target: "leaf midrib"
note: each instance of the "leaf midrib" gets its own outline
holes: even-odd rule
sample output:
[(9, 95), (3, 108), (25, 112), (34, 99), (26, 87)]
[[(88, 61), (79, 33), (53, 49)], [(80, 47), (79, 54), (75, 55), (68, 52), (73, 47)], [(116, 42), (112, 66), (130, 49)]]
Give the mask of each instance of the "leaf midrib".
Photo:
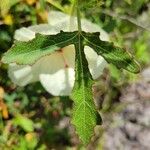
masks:
[[(79, 46), (79, 50), (80, 54), (79, 54), (81, 65), (80, 63), (81, 73), (83, 78), (82, 79), (82, 83), (83, 87), (82, 85), (83, 92), (82, 97), (83, 97), (83, 101), (80, 105), (77, 110), (81, 107), (82, 103), (84, 108), (84, 112), (87, 110), (85, 110), (87, 105), (89, 108), (89, 109), (91, 109), (91, 111), (93, 114), (93, 108), (92, 110), (91, 108), (86, 100), (86, 96), (85, 98), (86, 93), (85, 90), (86, 92), (85, 85), (85, 81), (84, 77), (83, 64), (82, 56), (81, 52), (82, 54), (81, 49), (81, 36), (84, 38), (82, 34), (82, 32), (77, 32), (79, 33), (78, 37), (79, 35), (79, 44), (78, 42)], [(84, 120), (83, 118), (84, 122), (82, 128), (83, 131), (81, 131), (85, 133), (86, 129), (85, 123), (86, 125), (85, 121), (86, 123), (86, 117), (85, 112), (84, 115)], [(83, 46), (83, 50), (84, 52), (84, 48)], [(85, 53), (84, 54), (85, 56)]]
[[(82, 72), (81, 70), (82, 76), (83, 77), (84, 77), (83, 64), (82, 56), (81, 51), (81, 36), (82, 36), (81, 32), (77, 32), (79, 33), (79, 44), (78, 42), (79, 46), (79, 50), (80, 54), (79, 54), (81, 65), (80, 63), (81, 67), (80, 65)], [(81, 95), (83, 95), (84, 105), (83, 103), (84, 107), (84, 113), (85, 111), (85, 100), (86, 102), (85, 97), (85, 90), (84, 86), (85, 88), (85, 83), (84, 78), (82, 78), (83, 90), (84, 94)], [(85, 117), (85, 113), (84, 115), (84, 125), (85, 124), (85, 121), (86, 120)], [(85, 125), (82, 127), (84, 128), (83, 129), (85, 132)]]

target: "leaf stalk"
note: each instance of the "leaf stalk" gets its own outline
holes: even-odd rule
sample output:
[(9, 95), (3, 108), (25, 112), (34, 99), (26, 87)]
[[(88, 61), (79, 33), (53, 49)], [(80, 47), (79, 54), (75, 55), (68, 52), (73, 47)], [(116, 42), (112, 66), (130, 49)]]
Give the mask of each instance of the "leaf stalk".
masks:
[(76, 4), (77, 14), (77, 20), (78, 28), (78, 32), (82, 32), (81, 23), (81, 18), (79, 6), (79, 0), (76, 0)]

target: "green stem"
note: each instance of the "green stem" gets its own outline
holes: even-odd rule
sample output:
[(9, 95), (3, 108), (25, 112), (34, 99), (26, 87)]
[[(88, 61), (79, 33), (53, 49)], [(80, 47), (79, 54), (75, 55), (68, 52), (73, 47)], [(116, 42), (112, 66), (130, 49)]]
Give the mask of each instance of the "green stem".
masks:
[(69, 31), (72, 31), (72, 26), (74, 26), (74, 14), (76, 6), (76, 0), (74, 0), (72, 6), (70, 16), (70, 22), (69, 27)]
[(82, 31), (81, 24), (81, 19), (79, 5), (79, 0), (76, 0), (76, 4), (77, 12), (77, 17), (78, 31), (81, 32)]

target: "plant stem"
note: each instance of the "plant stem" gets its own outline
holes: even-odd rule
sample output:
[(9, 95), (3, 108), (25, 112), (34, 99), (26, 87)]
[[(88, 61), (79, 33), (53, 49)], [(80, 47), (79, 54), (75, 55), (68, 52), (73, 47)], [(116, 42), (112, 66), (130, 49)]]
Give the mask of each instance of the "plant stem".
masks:
[(76, 6), (76, 0), (74, 0), (72, 6), (70, 16), (70, 22), (69, 27), (69, 31), (72, 31), (72, 27), (74, 26), (75, 19), (74, 21), (74, 14)]
[(74, 0), (72, 5), (71, 12), (71, 16), (75, 15), (74, 14), (74, 13), (76, 6), (76, 0)]
[(76, 0), (76, 5), (77, 13), (77, 17), (78, 31), (81, 32), (82, 31), (81, 24), (81, 19), (79, 5), (79, 0)]

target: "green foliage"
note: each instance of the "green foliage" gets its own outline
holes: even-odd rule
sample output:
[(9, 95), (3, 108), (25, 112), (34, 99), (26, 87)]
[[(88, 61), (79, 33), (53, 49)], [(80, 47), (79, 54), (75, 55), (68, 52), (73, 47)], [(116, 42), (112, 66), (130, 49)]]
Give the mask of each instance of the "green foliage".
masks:
[(24, 130), (27, 132), (33, 132), (34, 129), (32, 120), (29, 119), (25, 117), (20, 115), (16, 115), (16, 116), (13, 121), (14, 124), (20, 126), (22, 129), (23, 127), (23, 131)]
[(115, 65), (116, 67), (125, 69), (129, 71), (134, 73), (138, 73), (140, 70), (140, 68), (138, 64), (134, 59), (132, 55), (130, 54), (125, 50), (119, 47), (114, 46), (114, 44), (112, 43), (101, 41), (99, 38), (100, 33), (96, 33), (94, 34), (87, 34), (85, 38), (85, 40), (86, 44), (96, 51), (98, 55), (99, 55), (103, 56), (108, 63), (111, 63)]
[(78, 6), (82, 9), (83, 8), (84, 9), (88, 9), (96, 7), (99, 7), (104, 3), (100, 0), (89, 0), (91, 1), (87, 0), (83, 0), (85, 1), (80, 1), (80, 6)]
[[(99, 38), (100, 33), (95, 33), (77, 32), (79, 31), (71, 32), (64, 32), (62, 31), (56, 35), (43, 35), (37, 34), (33, 40), (26, 42), (16, 42), (14, 46), (6, 53), (2, 59), (3, 63), (17, 63), (26, 65), (27, 64), (32, 64), (43, 56), (50, 54), (53, 52), (71, 44), (75, 44), (76, 56), (75, 62), (76, 66), (75, 71), (76, 71), (75, 82), (74, 88), (72, 93), (72, 97), (74, 101), (73, 121), (72, 122), (75, 126), (78, 134), (84, 144), (87, 144), (92, 136), (94, 127), (97, 125), (97, 120), (99, 123), (101, 119), (97, 111), (96, 111), (93, 99), (92, 89), (93, 81), (90, 73), (88, 67), (88, 63), (85, 56), (84, 51), (84, 46), (89, 46), (98, 53), (96, 54), (103, 56), (106, 60), (106, 61), (115, 65), (119, 68), (123, 68), (131, 72), (135, 73), (139, 72), (139, 67), (135, 61), (134, 61), (133, 57), (124, 50), (120, 48), (116, 47), (111, 43), (102, 41)], [(19, 120), (19, 124), (25, 129), (27, 129), (25, 124), (22, 122), (28, 122), (30, 125), (30, 122), (21, 117), (21, 123)]]
[(76, 72), (74, 90), (73, 88), (72, 96), (71, 96), (74, 101), (73, 115), (72, 122), (75, 126), (76, 127), (76, 131), (83, 142), (84, 144), (88, 144), (93, 133), (93, 130), (96, 125), (98, 120), (101, 122), (101, 119), (97, 111), (96, 111), (93, 99), (92, 89), (93, 81), (92, 77), (88, 68), (88, 63), (85, 56), (84, 51), (84, 47), (83, 43), (84, 37), (83, 38), (81, 34), (78, 35), (79, 42), (76, 44), (75, 45), (76, 53), (76, 57), (75, 61), (76, 65), (75, 70)]
[[(65, 32), (61, 31), (63, 32), (56, 34), (58, 35), (45, 35), (37, 34), (35, 38), (33, 40), (26, 42), (17, 41), (13, 47), (7, 52), (3, 55), (2, 62), (5, 63), (14, 63), (21, 64), (25, 65), (30, 64), (30, 65), (36, 62), (37, 60), (46, 55), (53, 53), (53, 52), (71, 44), (79, 43), (80, 41), (78, 35), (78, 31), (72, 32)], [(81, 44), (83, 44), (83, 46), (90, 46), (94, 50), (96, 51), (98, 55), (100, 55), (104, 57), (108, 63), (113, 63), (116, 67), (125, 69), (129, 71), (134, 73), (138, 73), (140, 70), (138, 65), (134, 59), (133, 56), (123, 49), (118, 47), (115, 47), (113, 43), (106, 42), (99, 39), (99, 33), (88, 33), (82, 32), (81, 36), (82, 38)]]
[(36, 38), (28, 42), (25, 42), (17, 41), (13, 47), (6, 53), (2, 59), (3, 62), (6, 63), (10, 63), (14, 62), (18, 64), (32, 64), (39, 59), (44, 56), (50, 54), (59, 49), (65, 46), (72, 44), (72, 43), (76, 36), (76, 33), (66, 33), (62, 32), (56, 35), (47, 35), (49, 36), (38, 34), (37, 33)]
[(139, 59), (140, 63), (145, 64), (149, 63), (150, 58), (149, 60), (149, 54), (150, 52), (148, 39), (150, 38), (149, 32), (144, 32), (143, 37), (139, 38), (135, 41), (134, 48), (136, 51), (136, 53), (135, 54), (138, 59)]

